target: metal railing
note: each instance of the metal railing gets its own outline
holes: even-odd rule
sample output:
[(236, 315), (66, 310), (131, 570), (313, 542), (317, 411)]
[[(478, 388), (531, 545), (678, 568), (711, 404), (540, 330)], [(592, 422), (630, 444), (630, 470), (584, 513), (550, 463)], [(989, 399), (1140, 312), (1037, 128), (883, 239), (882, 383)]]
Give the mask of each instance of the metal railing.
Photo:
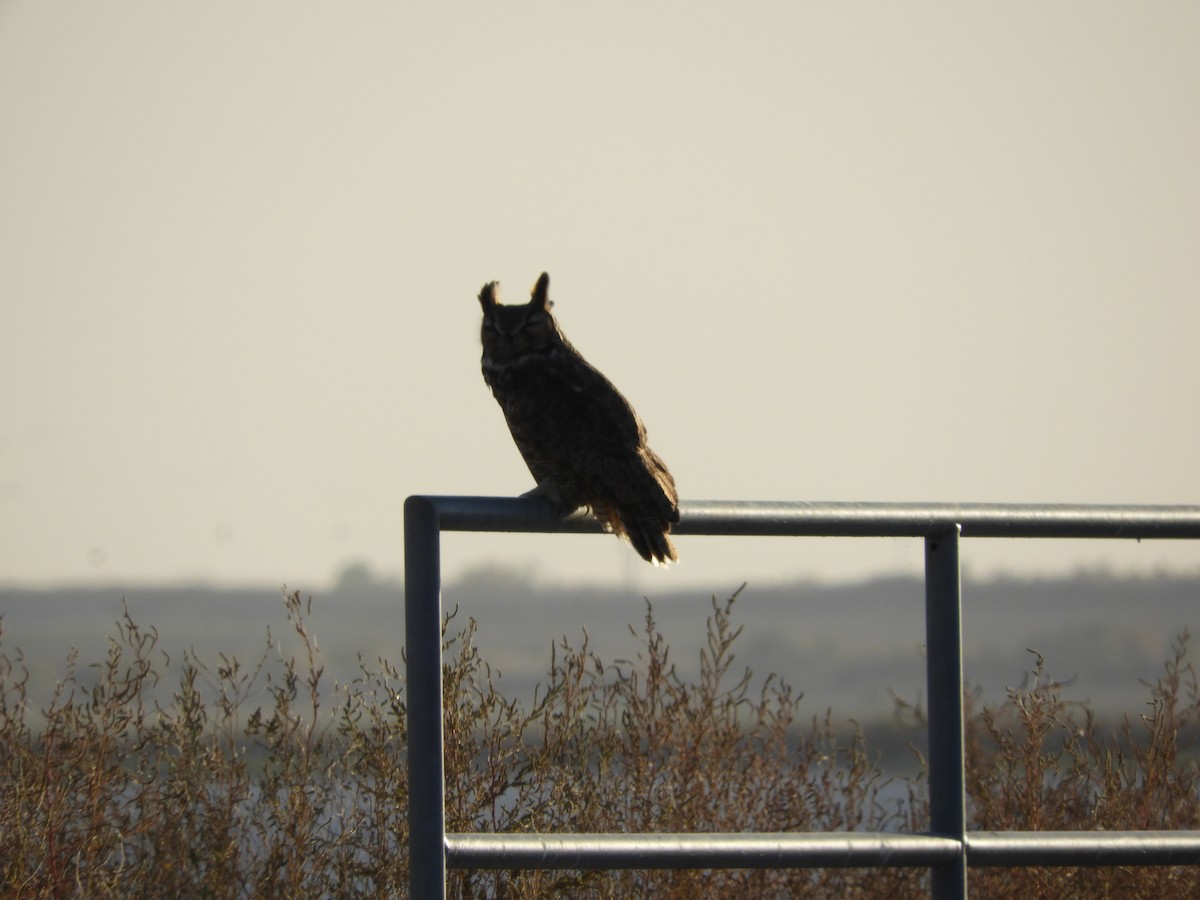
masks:
[(1077, 506), (1071, 505), (697, 502), (683, 503), (675, 535), (912, 537), (924, 540), (930, 831), (926, 833), (588, 834), (446, 834), (445, 827), (442, 695), (440, 532), (599, 532), (599, 525), (583, 514), (560, 519), (547, 502), (531, 499), (413, 496), (405, 503), (406, 645), (408, 708), (410, 889), (412, 898), (444, 898), (447, 868), (547, 869), (861, 867), (929, 867), (933, 898), (965, 898), (968, 866), (1200, 865), (1200, 832), (966, 832), (959, 538), (1200, 539), (1200, 506)]

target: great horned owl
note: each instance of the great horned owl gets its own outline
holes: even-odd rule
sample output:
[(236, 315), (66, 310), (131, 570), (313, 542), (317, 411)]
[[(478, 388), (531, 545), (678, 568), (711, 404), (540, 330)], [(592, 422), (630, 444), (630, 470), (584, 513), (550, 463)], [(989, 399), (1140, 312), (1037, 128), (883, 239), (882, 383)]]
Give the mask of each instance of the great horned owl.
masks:
[(549, 276), (543, 272), (535, 285), (530, 302), (523, 305), (500, 305), (494, 281), (485, 285), (478, 296), (482, 307), (482, 375), (502, 409), (515, 442), (538, 485), (529, 494), (545, 496), (566, 512), (586, 505), (606, 530), (626, 538), (643, 558), (658, 566), (679, 559), (669, 536), (671, 524), (679, 521), (678, 499), (674, 481), (662, 460), (647, 445), (645, 428), (633, 408), (608, 379), (586, 361), (566, 339), (550, 310), (548, 295)]

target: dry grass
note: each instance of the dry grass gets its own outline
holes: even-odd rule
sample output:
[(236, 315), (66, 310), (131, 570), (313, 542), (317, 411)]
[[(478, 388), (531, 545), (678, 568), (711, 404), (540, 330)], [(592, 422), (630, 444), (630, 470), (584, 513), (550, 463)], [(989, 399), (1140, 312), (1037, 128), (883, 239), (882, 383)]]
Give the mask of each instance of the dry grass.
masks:
[[(190, 656), (172, 669), (156, 647), (156, 634), (126, 617), (117, 626), (106, 660), (84, 669), (71, 657), (53, 700), (41, 711), (30, 710), (21, 655), (0, 644), (0, 873), (7, 897), (152, 896), (262, 897), (403, 895), (406, 876), (405, 711), (401, 676), (389, 662), (360, 660), (360, 675), (348, 684), (326, 684), (306, 605), (293, 593), (285, 601), (298, 652), (285, 654), (274, 641), (252, 668), (224, 656), (209, 664)], [(859, 729), (844, 738), (831, 713), (802, 719), (799, 698), (785, 682), (734, 668), (733, 598), (713, 605), (699, 679), (678, 677), (667, 644), (647, 610), (636, 659), (605, 664), (583, 642), (555, 646), (545, 689), (526, 705), (504, 697), (475, 648), (473, 622), (445, 636), (447, 823), (450, 831), (730, 831), (921, 830), (928, 819), (922, 779), (894, 782), (881, 770)], [(971, 827), (983, 829), (1110, 829), (1197, 828), (1200, 779), (1188, 746), (1200, 712), (1185, 634), (1151, 693), (1147, 712), (1115, 735), (1098, 727), (1088, 709), (1068, 703), (1038, 658), (1028, 684), (990, 708), (968, 695)], [(453, 872), (452, 897), (926, 896), (926, 873), (900, 869), (873, 871)], [(1196, 868), (971, 871), (973, 897), (1190, 897), (1200, 892)]]
[[(973, 828), (981, 830), (1108, 830), (1194, 830), (1200, 827), (1200, 773), (1195, 750), (1200, 717), (1200, 697), (1196, 674), (1188, 659), (1188, 633), (1182, 633), (1160, 679), (1148, 686), (1148, 710), (1134, 719), (1126, 718), (1117, 732), (1099, 727), (1089, 707), (1063, 699), (1063, 686), (1047, 676), (1045, 660), (1037, 654), (1025, 688), (1009, 691), (1004, 704), (978, 709), (968, 694), (967, 789)], [(1082, 869), (983, 869), (971, 871), (972, 895), (1004, 897), (1076, 897), (1155, 898), (1200, 896), (1200, 867), (1123, 867)]]

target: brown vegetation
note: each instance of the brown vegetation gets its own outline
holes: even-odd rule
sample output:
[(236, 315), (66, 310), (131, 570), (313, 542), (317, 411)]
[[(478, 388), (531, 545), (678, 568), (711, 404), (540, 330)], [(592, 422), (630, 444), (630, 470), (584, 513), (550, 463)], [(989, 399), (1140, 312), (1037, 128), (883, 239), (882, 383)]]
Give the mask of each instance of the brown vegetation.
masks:
[[(347, 684), (325, 684), (307, 607), (296, 592), (285, 599), (300, 650), (289, 656), (268, 638), (268, 650), (253, 668), (222, 656), (213, 664), (188, 656), (166, 686), (167, 661), (156, 649), (157, 635), (126, 616), (118, 625), (106, 660), (85, 670), (71, 657), (53, 700), (41, 711), (30, 710), (20, 652), (0, 652), (0, 878), (10, 896), (403, 896), (406, 877), (405, 711), (402, 679), (390, 662), (360, 660), (360, 675)], [(928, 818), (922, 777), (895, 780), (882, 771), (861, 730), (839, 728), (831, 712), (803, 719), (798, 695), (785, 682), (734, 668), (733, 599), (713, 606), (699, 679), (679, 678), (649, 609), (636, 659), (605, 664), (587, 645), (561, 641), (553, 650), (546, 687), (527, 704), (503, 696), (473, 644), (474, 624), (447, 633), (445, 658), (447, 821), (449, 831), (743, 831), (922, 830)], [(968, 694), (968, 783), (971, 829), (1163, 829), (1200, 827), (1200, 779), (1188, 742), (1200, 718), (1200, 702), (1184, 636), (1151, 693), (1148, 711), (1115, 733), (1100, 728), (1086, 707), (1068, 703), (1037, 658), (1028, 684), (991, 707)], [(928, 878), (922, 870), (808, 871), (451, 872), (451, 895), (464, 897), (927, 896)], [(1200, 890), (1196, 868), (971, 870), (972, 896), (1193, 896)]]

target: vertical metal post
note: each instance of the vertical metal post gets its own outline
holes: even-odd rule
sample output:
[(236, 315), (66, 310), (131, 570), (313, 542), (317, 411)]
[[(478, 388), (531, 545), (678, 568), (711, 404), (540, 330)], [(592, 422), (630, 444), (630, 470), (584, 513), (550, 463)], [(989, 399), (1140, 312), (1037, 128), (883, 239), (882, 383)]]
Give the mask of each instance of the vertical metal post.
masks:
[(408, 744), (409, 895), (414, 898), (444, 898), (446, 883), (444, 786), (440, 569), (440, 532), (437, 510), (428, 500), (412, 496), (405, 502), (404, 517), (405, 548), (406, 676)]
[(959, 525), (925, 537), (926, 633), (929, 764), (929, 783), (932, 833), (958, 840), (963, 848), (954, 864), (932, 868), (932, 896), (937, 900), (967, 897), (967, 870), (965, 854), (965, 780), (961, 617), (961, 586), (959, 556)]

